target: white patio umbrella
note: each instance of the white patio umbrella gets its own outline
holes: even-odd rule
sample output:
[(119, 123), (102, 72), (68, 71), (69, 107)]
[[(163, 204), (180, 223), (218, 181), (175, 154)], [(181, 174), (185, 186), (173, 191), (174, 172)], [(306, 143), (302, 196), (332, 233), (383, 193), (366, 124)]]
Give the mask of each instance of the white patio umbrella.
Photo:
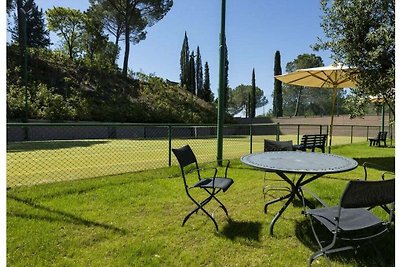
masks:
[(343, 88), (347, 88), (356, 87), (356, 69), (347, 66), (339, 63), (337, 64), (333, 64), (328, 66), (312, 68), (303, 69), (299, 69), (294, 72), (275, 76), (275, 78), (287, 84), (294, 85), (309, 87), (314, 88), (328, 88), (333, 89), (332, 100), (331, 122), (330, 126), (329, 139), (329, 154), (331, 151), (333, 125), (334, 111), (336, 102), (337, 90)]

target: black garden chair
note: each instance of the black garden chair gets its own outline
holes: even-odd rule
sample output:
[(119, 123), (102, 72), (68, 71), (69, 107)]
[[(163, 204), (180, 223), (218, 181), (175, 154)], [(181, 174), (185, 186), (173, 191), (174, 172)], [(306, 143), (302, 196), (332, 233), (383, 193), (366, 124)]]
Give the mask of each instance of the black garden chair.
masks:
[[(201, 171), (205, 169), (200, 169), (195, 156), (189, 145), (186, 145), (180, 148), (172, 150), (179, 163), (183, 180), (186, 193), (196, 206), (184, 219), (182, 225), (183, 226), (190, 217), (192, 215), (200, 210), (202, 210), (213, 222), (218, 233), (218, 225), (213, 215), (214, 211), (211, 215), (204, 207), (209, 202), (214, 199), (224, 211), (227, 217), (229, 218), (228, 212), (226, 208), (220, 200), (215, 196), (220, 192), (226, 192), (234, 182), (231, 178), (227, 178), (227, 174), (230, 162), (228, 160), (225, 169), (225, 173), (223, 177), (217, 177), (217, 168), (213, 168), (215, 173), (212, 177), (204, 178), (201, 175)], [(201, 189), (207, 192), (207, 196), (203, 201), (198, 201), (190, 194), (190, 190), (196, 188)], [(187, 174), (191, 172), (197, 172), (197, 177), (196, 182), (192, 185), (188, 184), (186, 173)]]
[[(373, 244), (371, 241), (375, 238), (382, 235), (390, 230), (390, 225), (393, 221), (393, 217), (395, 194), (395, 182), (393, 178), (390, 180), (368, 181), (354, 180), (349, 182), (342, 195), (338, 206), (313, 209), (307, 210), (303, 200), (304, 211), (305, 215), (310, 219), (312, 230), (321, 250), (319, 250), (310, 256), (308, 264), (310, 266), (315, 259), (323, 255), (327, 257), (328, 254), (353, 249), (357, 249), (360, 245), (368, 243)], [(326, 245), (324, 245), (313, 225), (313, 220), (317, 221), (333, 235), (332, 240)], [(375, 206), (390, 205), (390, 213), (387, 219), (383, 220), (370, 212), (367, 208)], [(342, 246), (337, 247), (338, 240)]]
[[(363, 166), (364, 170), (364, 180), (367, 181), (368, 179), (368, 168), (369, 168), (373, 167), (378, 169), (382, 166), (368, 162), (364, 162), (362, 166)], [(387, 180), (389, 176), (389, 179), (393, 179), (395, 177), (395, 173), (391, 171), (383, 171), (381, 174), (380, 179), (383, 180)], [(390, 208), (386, 205), (381, 205), (381, 208), (385, 210), (389, 215), (391, 213)], [(371, 209), (375, 207), (370, 207), (370, 209)], [(394, 211), (392, 215), (394, 216)], [(369, 180), (371, 180), (370, 178)]]
[[(263, 183), (263, 191), (264, 201), (269, 191), (290, 191), (291, 189), (283, 179), (277, 178), (276, 179), (268, 177), (267, 172), (264, 172)], [(276, 141), (265, 139), (264, 140), (264, 152), (279, 151), (293, 151), (293, 142), (291, 141)], [(285, 185), (276, 185), (279, 183), (283, 184)]]

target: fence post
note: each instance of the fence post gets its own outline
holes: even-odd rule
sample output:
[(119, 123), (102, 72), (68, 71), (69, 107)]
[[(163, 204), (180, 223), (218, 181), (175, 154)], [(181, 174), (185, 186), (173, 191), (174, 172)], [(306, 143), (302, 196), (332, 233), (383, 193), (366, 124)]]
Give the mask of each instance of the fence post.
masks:
[(320, 130), (319, 128), (319, 134), (322, 134), (322, 125), (319, 126)]
[(351, 125), (351, 141), (350, 139), (352, 145), (353, 141), (353, 125)]
[(249, 130), (250, 138), (250, 153), (252, 153), (252, 149), (253, 137), (252, 130), (253, 132), (253, 126), (251, 122)]
[(280, 139), (280, 125), (279, 121), (276, 125), (276, 141), (279, 141)]
[(299, 140), (300, 130), (300, 124), (298, 124), (297, 127), (297, 145), (299, 145), (300, 139)]
[(168, 154), (168, 166), (170, 167), (172, 164), (172, 160), (171, 162), (172, 158), (172, 127), (170, 124), (168, 127), (168, 144), (169, 146), (168, 151), (169, 149)]
[(368, 141), (369, 137), (369, 126), (365, 127), (367, 128), (367, 131), (366, 136), (367, 136), (366, 140)]

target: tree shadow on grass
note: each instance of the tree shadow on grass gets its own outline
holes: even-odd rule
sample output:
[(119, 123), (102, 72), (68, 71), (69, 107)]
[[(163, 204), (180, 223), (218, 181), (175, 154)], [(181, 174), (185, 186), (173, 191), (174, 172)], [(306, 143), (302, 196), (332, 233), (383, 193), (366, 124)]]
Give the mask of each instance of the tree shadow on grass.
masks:
[(244, 240), (249, 242), (249, 244), (253, 243), (254, 242), (260, 242), (261, 233), (262, 227), (262, 222), (240, 221), (230, 220), (228, 224), (224, 226), (224, 227), (220, 233), (225, 237), (233, 241), (239, 240)]
[[(340, 264), (346, 263), (354, 264), (357, 266), (364, 266), (371, 267), (380, 266), (384, 267), (391, 266), (395, 266), (395, 241), (394, 228), (393, 230), (379, 238), (373, 239), (371, 243), (361, 243), (361, 247), (356, 250), (351, 250), (329, 254), (328, 258), (333, 262), (336, 262)], [(307, 247), (311, 249), (310, 255), (320, 249), (314, 236), (309, 219), (305, 219), (296, 223), (295, 232), (297, 238)], [(332, 240), (332, 235), (323, 227), (317, 223), (314, 226), (319, 238), (326, 241), (325, 245), (328, 245)], [(325, 262), (324, 256), (320, 256), (318, 260)], [(343, 243), (338, 242), (336, 246), (340, 247)]]
[(108, 224), (102, 223), (97, 222), (86, 219), (67, 212), (44, 206), (45, 205), (38, 204), (33, 201), (29, 199), (25, 199), (14, 196), (7, 196), (7, 198), (13, 200), (31, 207), (31, 208), (47, 212), (49, 215), (42, 215), (8, 211), (7, 216), (13, 217), (17, 217), (27, 219), (31, 219), (42, 220), (51, 222), (53, 221), (57, 221), (69, 223), (77, 225), (82, 225), (90, 227), (98, 227), (102, 228), (106, 230), (110, 230), (120, 234), (127, 234), (126, 230)]

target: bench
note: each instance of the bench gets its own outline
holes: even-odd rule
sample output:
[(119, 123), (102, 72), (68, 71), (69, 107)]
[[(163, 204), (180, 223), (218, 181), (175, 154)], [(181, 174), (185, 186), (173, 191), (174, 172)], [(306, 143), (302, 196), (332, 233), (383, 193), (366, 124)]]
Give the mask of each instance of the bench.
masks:
[(380, 131), (377, 136), (378, 137), (373, 138), (369, 138), (370, 144), (370, 146), (375, 145), (381, 146), (381, 141), (383, 142), (385, 147), (387, 146), (386, 143), (387, 133), (385, 130), (384, 132)]
[(299, 145), (295, 145), (293, 146), (293, 150), (297, 150), (306, 151), (306, 149), (311, 149), (313, 153), (315, 150), (315, 148), (319, 148), (324, 154), (325, 152), (325, 147), (327, 138), (327, 134), (314, 134), (310, 135), (303, 135), (301, 142)]

